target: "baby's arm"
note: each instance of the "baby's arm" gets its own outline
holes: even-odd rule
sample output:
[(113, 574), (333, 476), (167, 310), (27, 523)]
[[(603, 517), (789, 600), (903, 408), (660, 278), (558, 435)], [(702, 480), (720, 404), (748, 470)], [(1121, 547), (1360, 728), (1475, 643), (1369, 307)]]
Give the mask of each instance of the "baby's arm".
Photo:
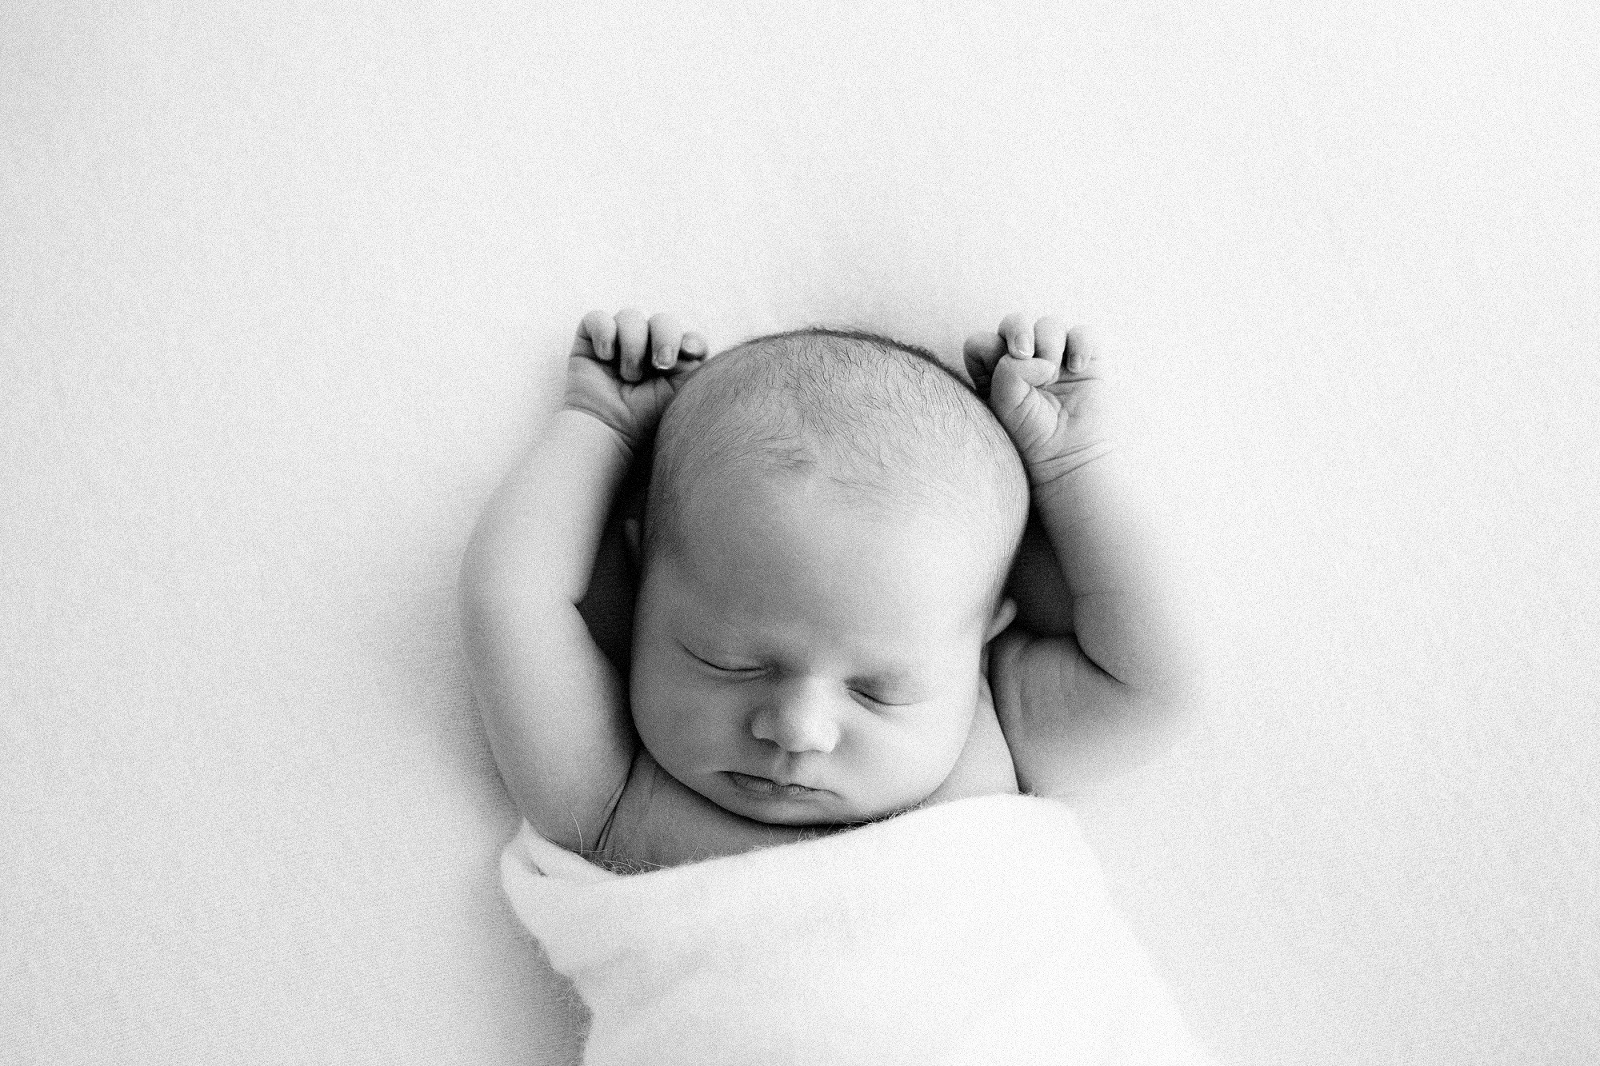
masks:
[[(470, 539), (461, 574), (464, 640), (474, 692), (500, 773), (521, 814), (545, 837), (576, 852), (592, 847), (627, 774), (636, 743), (623, 680), (595, 644), (576, 607), (587, 589), (607, 512), (634, 454), (648, 439), (676, 388), (707, 351), (699, 335), (686, 334), (670, 318), (624, 311), (615, 317), (591, 312), (580, 327), (568, 365), (566, 400), (528, 453), (494, 493)], [(667, 368), (653, 376), (643, 365), (648, 354)]]
[(1021, 454), (1028, 473), (1034, 507), (1044, 527), (1070, 601), (1070, 626), (1034, 633), (1016, 625), (994, 641), (991, 674), (996, 707), (1023, 790), (1041, 795), (1068, 796), (1095, 778), (1132, 764), (1162, 743), (1195, 700), (1194, 663), (1152, 533), (1104, 423), (1102, 367), (1080, 333), (1069, 334), (1060, 320), (1046, 317), (1030, 328), (1021, 315), (1006, 318), (998, 334), (974, 336), (967, 344), (968, 367)]

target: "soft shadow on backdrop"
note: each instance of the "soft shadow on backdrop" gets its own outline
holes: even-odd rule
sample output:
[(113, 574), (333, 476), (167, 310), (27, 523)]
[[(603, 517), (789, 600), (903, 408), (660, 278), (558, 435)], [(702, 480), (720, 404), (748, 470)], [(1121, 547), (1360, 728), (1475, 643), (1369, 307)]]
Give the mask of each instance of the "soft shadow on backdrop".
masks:
[(718, 342), (810, 322), (870, 325), (946, 352), (1014, 307), (1100, 326), (1118, 360), (1135, 439), (1190, 564), (1214, 656), (1213, 706), (1177, 752), (1100, 794), (1083, 813), (1119, 898), (1203, 1037), (1239, 1064), (1591, 1063), (1600, 1053), (1597, 823), (1600, 467), (1592, 421), (1600, 399), (1600, 214), (1594, 189), (1600, 24), (1587, 4), (1346, 5), (1336, 13), (1269, 5), (862, 4), (594, 6), (371, 4), (345, 9), (272, 1), (228, 6), (7, 4), (0, 57), (0, 983), (0, 1061), (26, 1063), (567, 1063), (576, 1052), (572, 1014), (500, 900), (493, 860), (513, 827), (464, 686), (450, 592), (475, 511), (557, 395), (561, 354), (582, 311), (633, 304), (701, 321)]

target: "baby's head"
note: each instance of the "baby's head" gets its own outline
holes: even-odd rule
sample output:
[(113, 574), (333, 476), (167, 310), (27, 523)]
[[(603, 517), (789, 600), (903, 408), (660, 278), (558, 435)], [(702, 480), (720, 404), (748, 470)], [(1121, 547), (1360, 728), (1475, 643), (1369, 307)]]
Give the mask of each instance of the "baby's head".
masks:
[(1021, 462), (1004, 431), (973, 391), (925, 352), (866, 334), (811, 330), (751, 341), (708, 362), (683, 386), (659, 426), (646, 517), (630, 686), (632, 713), (642, 742), (673, 777), (729, 811), (759, 820), (793, 825), (860, 821), (892, 813), (925, 799), (948, 777), (966, 741), (980, 693), (983, 647), (1013, 616), (1003, 587), (1028, 514), (1028, 489)]

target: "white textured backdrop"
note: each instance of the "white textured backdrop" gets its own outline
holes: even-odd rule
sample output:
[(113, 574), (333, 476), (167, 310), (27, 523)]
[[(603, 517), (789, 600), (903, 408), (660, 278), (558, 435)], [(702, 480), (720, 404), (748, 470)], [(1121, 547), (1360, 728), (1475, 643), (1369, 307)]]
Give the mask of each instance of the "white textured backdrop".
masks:
[(1590, 791), (1600, 772), (1600, 303), (1596, 9), (1591, 4), (1124, 4), (572, 4), (8, 3), (0, 18), (0, 1060), (10, 1063), (568, 1063), (576, 1046), (571, 1014), (499, 898), (493, 858), (513, 826), (464, 688), (450, 602), (455, 563), (478, 506), (555, 395), (562, 351), (583, 310), (634, 304), (699, 319), (719, 342), (812, 321), (873, 325), (948, 352), (1014, 307), (1101, 326), (1118, 356), (1138, 438), (1201, 584), (1216, 661), (1213, 708), (1177, 753), (1109, 789), (1084, 811), (1116, 892), (1205, 1038), (1236, 1064), (1590, 1064), (1600, 1057), (1600, 828)]

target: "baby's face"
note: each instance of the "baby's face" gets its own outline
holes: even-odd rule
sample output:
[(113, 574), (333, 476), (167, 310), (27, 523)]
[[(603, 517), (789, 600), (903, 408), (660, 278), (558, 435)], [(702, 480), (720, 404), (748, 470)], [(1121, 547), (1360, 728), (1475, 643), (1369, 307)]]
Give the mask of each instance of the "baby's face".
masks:
[(639, 598), (631, 679), (631, 708), (640, 737), (657, 762), (676, 779), (727, 810), (764, 822), (795, 825), (859, 821), (884, 815), (924, 800), (949, 776), (967, 739), (980, 691), (982, 649), (995, 616), (988, 599), (994, 541), (966, 523), (924, 514), (888, 517), (849, 504), (815, 481), (794, 480), (783, 488), (731, 488), (713, 506), (679, 518), (677, 543), (657, 550), (648, 562)]

